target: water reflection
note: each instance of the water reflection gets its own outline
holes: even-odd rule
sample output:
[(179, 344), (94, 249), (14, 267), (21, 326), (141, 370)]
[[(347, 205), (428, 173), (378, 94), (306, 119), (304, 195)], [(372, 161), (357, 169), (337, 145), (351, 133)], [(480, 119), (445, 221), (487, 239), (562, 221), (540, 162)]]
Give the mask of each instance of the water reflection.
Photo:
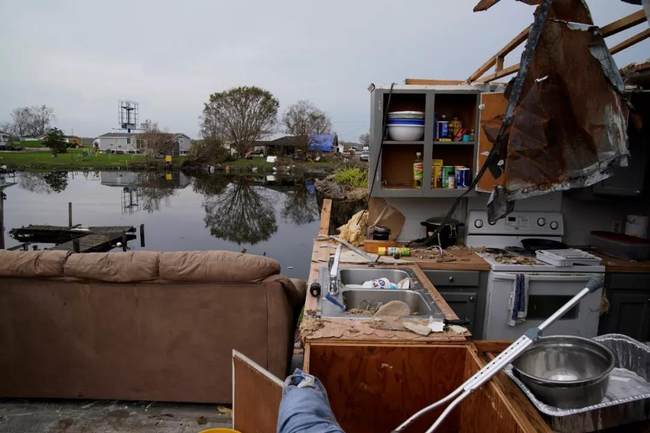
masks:
[(244, 243), (254, 245), (271, 237), (278, 230), (273, 204), (269, 198), (263, 195), (259, 187), (254, 186), (254, 178), (248, 177), (238, 177), (231, 180), (220, 194), (206, 195), (203, 205), (205, 212), (204, 221), (212, 236), (240, 244)]
[[(12, 228), (35, 224), (68, 225), (68, 202), (72, 202), (74, 224), (110, 226), (120, 225), (138, 227), (144, 223), (146, 234), (146, 248), (153, 250), (191, 250), (224, 249), (240, 251), (244, 248), (254, 254), (266, 254), (279, 260), (291, 269), (284, 269), (289, 275), (305, 277), (308, 270), (313, 239), (318, 229), (318, 207), (312, 179), (300, 177), (268, 176), (243, 176), (200, 173), (189, 175), (180, 171), (155, 173), (122, 171), (76, 172), (55, 171), (47, 173), (18, 172), (15, 177), (16, 187), (7, 190), (5, 227)], [(16, 246), (17, 241), (7, 237), (7, 247)], [(131, 243), (130, 248), (139, 249), (139, 244)]]
[(23, 173), (18, 178), (18, 183), (20, 187), (32, 192), (49, 194), (62, 192), (68, 187), (68, 172), (64, 171), (43, 172)]

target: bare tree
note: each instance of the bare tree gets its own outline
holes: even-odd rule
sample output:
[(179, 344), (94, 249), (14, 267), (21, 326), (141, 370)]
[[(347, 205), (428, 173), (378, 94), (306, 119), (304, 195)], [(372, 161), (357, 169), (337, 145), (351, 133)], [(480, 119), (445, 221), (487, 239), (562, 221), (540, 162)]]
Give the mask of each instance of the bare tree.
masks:
[(359, 136), (359, 142), (363, 147), (368, 146), (369, 146), (370, 141), (370, 137), (368, 133), (364, 133)]
[(311, 134), (320, 134), (329, 133), (331, 129), (331, 122), (327, 114), (316, 107), (310, 102), (305, 100), (301, 100), (290, 106), (285, 113), (282, 121), (287, 132), (293, 135), (300, 136), (308, 136)]
[(173, 154), (174, 152), (176, 143), (173, 134), (161, 131), (157, 123), (147, 119), (142, 125), (144, 132), (138, 136), (138, 140), (141, 140), (143, 148), (148, 152), (155, 155), (160, 154)]
[(261, 88), (245, 86), (211, 94), (208, 102), (204, 105), (201, 128), (203, 137), (219, 140), (230, 145), (241, 155), (245, 154), (253, 147), (254, 142), (270, 132), (275, 124), (279, 105), (278, 100), (269, 92)]
[(42, 104), (41, 106), (21, 107), (14, 109), (11, 114), (12, 120), (9, 132), (22, 137), (38, 137), (46, 134), (55, 118), (53, 109)]

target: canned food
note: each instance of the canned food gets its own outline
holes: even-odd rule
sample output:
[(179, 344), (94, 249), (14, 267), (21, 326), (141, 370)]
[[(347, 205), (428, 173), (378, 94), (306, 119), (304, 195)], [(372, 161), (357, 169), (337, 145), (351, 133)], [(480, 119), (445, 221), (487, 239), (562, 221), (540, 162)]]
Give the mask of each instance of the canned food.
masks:
[(432, 177), (433, 183), (432, 181), (433, 188), (442, 188), (442, 165), (435, 165), (435, 163), (432, 167)]
[[(455, 182), (455, 167), (453, 166), (443, 166), (442, 168), (442, 172), (441, 187), (444, 188), (454, 188)], [(448, 185), (451, 179), (452, 186)]]
[(449, 138), (449, 121), (437, 121), (436, 130), (438, 139), (445, 138)]
[(455, 174), (456, 188), (468, 188), (471, 184), (471, 172), (469, 168), (465, 167), (456, 167)]

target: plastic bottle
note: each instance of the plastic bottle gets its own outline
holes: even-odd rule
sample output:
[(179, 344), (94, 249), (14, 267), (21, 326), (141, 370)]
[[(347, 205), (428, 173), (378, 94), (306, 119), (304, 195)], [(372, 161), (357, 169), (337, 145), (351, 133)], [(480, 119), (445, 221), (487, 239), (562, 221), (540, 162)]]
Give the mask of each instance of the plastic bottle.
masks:
[(421, 152), (416, 152), (416, 159), (413, 164), (413, 175), (414, 187), (421, 187), (422, 183), (423, 175), (423, 165), (422, 156)]

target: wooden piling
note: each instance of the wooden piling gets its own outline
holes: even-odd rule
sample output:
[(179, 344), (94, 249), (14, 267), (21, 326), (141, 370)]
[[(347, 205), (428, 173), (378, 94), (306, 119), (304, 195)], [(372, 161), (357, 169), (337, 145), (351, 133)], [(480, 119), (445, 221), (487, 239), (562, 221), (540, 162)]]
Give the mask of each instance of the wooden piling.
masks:
[(140, 224), (140, 231), (139, 229), (140, 237), (140, 242), (141, 248), (145, 248), (145, 237), (144, 224)]
[(68, 202), (68, 227), (71, 228), (72, 228), (72, 203), (70, 202)]

